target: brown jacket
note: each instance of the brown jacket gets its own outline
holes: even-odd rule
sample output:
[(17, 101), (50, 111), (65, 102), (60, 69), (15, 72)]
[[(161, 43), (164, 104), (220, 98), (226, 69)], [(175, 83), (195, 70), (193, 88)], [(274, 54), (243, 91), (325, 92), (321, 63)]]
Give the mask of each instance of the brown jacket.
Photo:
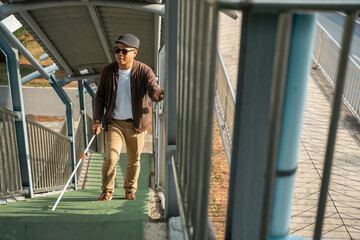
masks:
[[(155, 76), (150, 67), (138, 61), (134, 60), (130, 77), (130, 82), (132, 109), (135, 130), (140, 133), (148, 129), (151, 124), (148, 105), (148, 99), (149, 95), (153, 101), (158, 102), (154, 97), (154, 91), (159, 89)], [(113, 117), (115, 104), (119, 74), (119, 67), (116, 61), (109, 64), (104, 67), (101, 72), (98, 87), (96, 94), (94, 106), (94, 122), (101, 121), (105, 109), (105, 115), (104, 119), (105, 131), (106, 131)]]

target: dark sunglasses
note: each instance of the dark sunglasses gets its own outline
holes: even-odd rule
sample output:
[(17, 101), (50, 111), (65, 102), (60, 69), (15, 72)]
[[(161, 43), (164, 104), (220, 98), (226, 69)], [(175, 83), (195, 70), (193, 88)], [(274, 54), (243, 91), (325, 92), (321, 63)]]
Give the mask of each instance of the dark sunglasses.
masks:
[(125, 55), (129, 52), (133, 51), (136, 49), (128, 50), (124, 49), (120, 49), (117, 47), (114, 48), (114, 53), (117, 54), (119, 54), (121, 51), (123, 55)]

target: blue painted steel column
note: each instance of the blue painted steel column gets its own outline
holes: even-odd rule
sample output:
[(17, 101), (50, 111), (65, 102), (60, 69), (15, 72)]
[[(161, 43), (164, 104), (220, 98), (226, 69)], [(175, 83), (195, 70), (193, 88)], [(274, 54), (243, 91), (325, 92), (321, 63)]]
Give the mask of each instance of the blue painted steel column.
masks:
[[(92, 99), (92, 109), (94, 109), (95, 95), (94, 91), (93, 90), (87, 81), (84, 81), (84, 86), (91, 97)], [(98, 136), (96, 136), (95, 139), (95, 150), (97, 153), (99, 149), (98, 144), (99, 140), (98, 142)]]
[(95, 94), (93, 90), (87, 81), (84, 81), (84, 86), (91, 97), (92, 99), (92, 109), (94, 108)]
[(278, 160), (277, 167), (277, 175), (275, 185), (274, 199), (270, 227), (270, 235), (269, 239), (278, 240), (289, 239), (289, 236), (292, 199), (300, 140), (308, 79), (310, 71), (311, 57), (314, 35), (316, 15), (299, 14), (295, 14), (294, 17), (287, 78), (284, 107)]
[(84, 80), (79, 80), (78, 83), (79, 101), (80, 109), (80, 113), (83, 120), (83, 126), (84, 150), (85, 150), (88, 144), (87, 128), (86, 111), (85, 101), (84, 90)]
[(0, 32), (0, 48), (6, 56), (8, 76), (9, 83), (9, 87), (11, 98), (13, 111), (19, 113), (19, 118), (15, 120), (15, 126), (16, 136), (20, 167), (22, 184), (22, 189), (29, 189), (29, 194), (32, 199), (33, 197), (33, 190), (31, 169), (27, 130), (23, 98), (22, 89), (22, 85), (19, 67), (18, 53), (17, 50), (11, 48), (9, 44)]
[[(71, 158), (72, 170), (74, 170), (76, 165), (75, 143), (73, 116), (73, 103), (65, 92), (63, 88), (62, 88), (53, 74), (51, 74), (49, 80), (48, 80), (51, 85), (63, 103), (65, 104), (66, 108), (66, 113), (67, 131), (67, 135), (68, 137), (71, 141)], [(73, 181), (74, 187), (76, 190), (77, 188), (77, 177), (75, 173)]]

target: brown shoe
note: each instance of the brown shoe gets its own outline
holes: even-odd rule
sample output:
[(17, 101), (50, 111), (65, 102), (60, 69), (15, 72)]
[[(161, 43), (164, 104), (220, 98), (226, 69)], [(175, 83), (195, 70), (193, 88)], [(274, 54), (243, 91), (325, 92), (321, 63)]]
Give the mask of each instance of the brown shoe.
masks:
[(111, 192), (103, 192), (100, 196), (98, 200), (99, 201), (110, 201), (112, 198), (113, 193)]
[(134, 192), (127, 192), (126, 190), (125, 199), (128, 200), (136, 200), (136, 197)]

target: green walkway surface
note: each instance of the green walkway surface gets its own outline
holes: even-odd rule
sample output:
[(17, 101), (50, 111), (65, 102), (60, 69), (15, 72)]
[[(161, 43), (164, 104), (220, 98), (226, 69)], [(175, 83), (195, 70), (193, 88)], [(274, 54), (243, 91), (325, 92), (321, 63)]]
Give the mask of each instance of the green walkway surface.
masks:
[(136, 195), (138, 200), (125, 200), (125, 193), (122, 187), (126, 168), (126, 154), (121, 154), (119, 164), (117, 166), (116, 189), (112, 200), (108, 202), (101, 202), (97, 200), (101, 192), (101, 168), (104, 154), (94, 153), (91, 157), (85, 187), (85, 189), (81, 190), (66, 192), (55, 211), (50, 211), (59, 195), (55, 195), (30, 199), (0, 206), (0, 239), (24, 239), (28, 240), (51, 239), (55, 240), (74, 239), (144, 239), (144, 225), (148, 220), (148, 203), (150, 191), (148, 186), (149, 172), (149, 154), (142, 154), (141, 159), (141, 170)]

